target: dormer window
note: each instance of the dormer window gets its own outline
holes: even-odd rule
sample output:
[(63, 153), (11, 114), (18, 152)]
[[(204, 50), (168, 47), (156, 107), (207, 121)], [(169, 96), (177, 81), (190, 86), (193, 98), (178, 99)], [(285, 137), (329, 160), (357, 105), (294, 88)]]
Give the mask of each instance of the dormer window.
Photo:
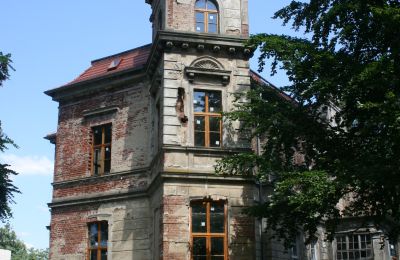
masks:
[(195, 16), (196, 24), (195, 26), (196, 32), (209, 33), (218, 33), (218, 10), (217, 5), (215, 1), (209, 0), (197, 0), (195, 6)]

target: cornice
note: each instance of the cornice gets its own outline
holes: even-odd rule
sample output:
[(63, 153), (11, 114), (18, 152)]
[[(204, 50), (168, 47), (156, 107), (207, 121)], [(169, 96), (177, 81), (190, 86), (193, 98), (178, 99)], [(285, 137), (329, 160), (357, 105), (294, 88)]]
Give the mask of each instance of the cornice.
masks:
[(157, 35), (154, 40), (151, 52), (148, 61), (146, 70), (150, 78), (154, 73), (160, 58), (164, 52), (178, 52), (194, 50), (200, 53), (208, 50), (220, 55), (227, 55), (233, 58), (249, 60), (252, 57), (254, 50), (245, 46), (247, 38), (232, 36), (213, 34), (199, 33), (181, 32), (164, 30), (162, 31), (158, 31)]

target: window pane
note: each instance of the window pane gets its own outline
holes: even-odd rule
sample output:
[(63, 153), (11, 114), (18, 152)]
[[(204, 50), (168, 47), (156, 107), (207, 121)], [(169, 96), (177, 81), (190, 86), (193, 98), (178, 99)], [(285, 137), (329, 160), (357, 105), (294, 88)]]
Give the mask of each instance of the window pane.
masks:
[(194, 112), (205, 112), (205, 92), (195, 91), (194, 94)]
[(218, 113), (222, 111), (221, 98), (221, 92), (210, 92), (208, 93), (208, 97), (209, 105), (208, 103), (209, 108), (209, 112), (214, 113)]
[(213, 1), (207, 1), (207, 9), (210, 10), (215, 10), (216, 12), (217, 8), (217, 7)]
[(199, 23), (204, 23), (204, 12), (196, 12), (196, 22)]
[(216, 26), (217, 22), (217, 14), (211, 13), (209, 13), (208, 16), (208, 23), (211, 24), (215, 24)]
[(209, 120), (210, 120), (209, 125), (210, 123), (210, 129), (208, 129), (212, 132), (218, 132), (219, 134), (220, 130), (220, 126), (221, 118), (219, 117), (210, 117)]
[(111, 143), (111, 125), (106, 125), (105, 128), (105, 143)]
[(95, 148), (97, 149), (94, 149), (94, 156), (93, 161), (94, 173), (96, 176), (99, 172), (99, 168), (101, 167), (101, 160), (100, 162), (101, 154), (101, 150), (99, 148)]
[(101, 238), (100, 246), (103, 247), (107, 247), (108, 235), (108, 224), (105, 222), (101, 222), (100, 225), (101, 231), (101, 235), (100, 240)]
[(205, 132), (203, 132), (195, 131), (195, 146), (205, 146)]
[(101, 253), (101, 260), (107, 260), (107, 251), (106, 250), (102, 250)]
[(205, 27), (203, 23), (196, 23), (196, 31), (199, 32), (205, 32), (205, 28), (203, 27)]
[(205, 131), (205, 118), (202, 116), (195, 116), (195, 123), (194, 121), (195, 127), (195, 131)]
[(212, 132), (210, 134), (210, 147), (221, 147), (221, 139), (220, 141), (221, 136), (220, 133), (216, 133)]
[[(214, 256), (224, 256), (224, 238), (211, 238), (211, 255)], [(216, 259), (218, 259), (217, 257)]]
[(201, 237), (201, 238), (196, 237), (194, 238), (193, 239), (193, 253), (194, 259), (206, 259), (207, 252), (206, 249), (206, 239), (205, 237)]
[(211, 203), (210, 212), (210, 223), (211, 233), (224, 233), (225, 228), (224, 227), (224, 205), (219, 203)]
[(199, 0), (197, 1), (196, 2), (195, 7), (198, 8), (205, 9), (206, 7), (206, 0)]
[(90, 260), (97, 260), (97, 250), (91, 250), (90, 253)]
[(100, 127), (95, 127), (97, 128), (93, 128), (94, 144), (95, 145), (103, 144), (102, 143), (102, 128)]
[(195, 233), (204, 233), (207, 231), (206, 218), (206, 206), (202, 204), (193, 204), (192, 207), (192, 232)]
[(208, 27), (208, 32), (211, 33), (217, 33), (217, 25), (213, 24), (209, 24)]
[(93, 248), (97, 247), (98, 245), (98, 224), (96, 223), (91, 223), (89, 226), (89, 233), (90, 247)]

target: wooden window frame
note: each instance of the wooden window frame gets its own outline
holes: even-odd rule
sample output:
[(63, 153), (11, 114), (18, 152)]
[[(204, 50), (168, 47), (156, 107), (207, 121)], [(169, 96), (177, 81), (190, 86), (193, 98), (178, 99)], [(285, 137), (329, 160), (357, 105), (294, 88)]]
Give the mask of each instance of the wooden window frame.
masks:
[[(190, 205), (190, 217), (189, 221), (190, 225), (190, 259), (193, 260), (193, 238), (206, 238), (206, 249), (207, 253), (206, 260), (211, 260), (211, 238), (224, 238), (224, 260), (228, 260), (228, 244), (227, 237), (228, 239), (227, 210), (227, 205), (226, 201), (202, 200), (197, 201), (192, 201)], [(206, 233), (193, 233), (192, 230), (193, 226), (192, 225), (192, 206), (196, 204), (203, 204), (206, 203)], [(218, 203), (224, 206), (224, 233), (210, 233), (211, 227), (211, 216), (210, 212), (211, 208), (211, 203)]]
[[(219, 118), (220, 122), (219, 128), (220, 140), (219, 139), (220, 144), (219, 147), (215, 147), (215, 146), (212, 148), (221, 148), (222, 146), (222, 114), (220, 113), (223, 111), (222, 102), (222, 92), (220, 91), (211, 90), (195, 89), (194, 92), (204, 92), (205, 94), (205, 112), (194, 112), (194, 118), (195, 120), (196, 116), (204, 117), (204, 121), (205, 127), (204, 125), (205, 145), (203, 146), (197, 146), (200, 147), (212, 147), (210, 144), (210, 118), (215, 117), (215, 118)], [(221, 95), (221, 112), (216, 113), (209, 112), (209, 98), (208, 93), (210, 93), (211, 92), (219, 92)], [(194, 140), (195, 138), (196, 133), (195, 127), (196, 129), (196, 123), (194, 119)], [(195, 98), (194, 96), (193, 94), (193, 98)], [(195, 145), (195, 140), (194, 143)]]
[[(107, 230), (108, 228), (108, 222), (106, 221), (92, 221), (94, 222), (89, 222), (87, 223), (88, 231), (88, 237), (87, 256), (86, 260), (90, 260), (92, 250), (93, 251), (97, 251), (97, 260), (101, 260), (101, 251), (104, 251), (104, 249), (107, 253), (108, 255), (108, 246), (104, 247), (101, 246), (101, 224), (106, 223), (107, 225)], [(90, 241), (90, 225), (92, 225), (93, 224), (97, 224), (98, 235), (97, 240), (98, 245), (97, 248), (91, 248)], [(107, 245), (108, 243), (108, 238), (107, 240)]]
[[(195, 21), (195, 29), (197, 25), (196, 13), (198, 12), (203, 14), (204, 20), (204, 31), (198, 33), (209, 33), (218, 34), (219, 32), (219, 9), (217, 4), (215, 1), (207, 0), (206, 3), (206, 8), (204, 9), (195, 7), (194, 13), (195, 13), (194, 19)], [(217, 19), (216, 24), (217, 29), (216, 32), (209, 32), (208, 27), (209, 23), (208, 22), (209, 14), (216, 14)], [(207, 3), (208, 1), (213, 2), (217, 8), (217, 10), (209, 10), (207, 7)], [(194, 31), (198, 32), (197, 30)]]
[[(92, 127), (92, 136), (91, 157), (91, 169), (92, 175), (96, 176), (99, 175), (103, 175), (110, 172), (105, 172), (105, 154), (106, 148), (110, 148), (111, 151), (112, 147), (112, 126), (111, 122), (106, 124), (100, 125)], [(95, 134), (94, 132), (96, 128), (97, 128), (101, 129), (102, 133), (102, 139), (101, 144), (95, 145)], [(95, 172), (96, 166), (94, 165), (95, 161), (95, 149), (98, 149), (96, 148), (100, 148), (100, 165), (96, 167), (100, 168), (99, 169), (97, 173)], [(111, 129), (110, 143), (105, 143), (105, 133), (106, 127), (110, 127)], [(110, 158), (110, 171), (111, 169), (111, 156)]]

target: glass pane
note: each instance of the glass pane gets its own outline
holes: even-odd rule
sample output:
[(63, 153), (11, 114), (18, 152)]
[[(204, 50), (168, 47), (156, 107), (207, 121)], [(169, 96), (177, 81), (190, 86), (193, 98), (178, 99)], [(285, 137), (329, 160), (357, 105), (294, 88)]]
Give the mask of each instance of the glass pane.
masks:
[(210, 117), (209, 120), (210, 120), (209, 125), (210, 123), (210, 128), (209, 130), (213, 132), (218, 132), (219, 134), (220, 130), (220, 124), (221, 120), (220, 119), (222, 118), (218, 117)]
[(224, 205), (219, 203), (211, 203), (210, 212), (210, 223), (211, 233), (224, 233), (225, 228), (224, 225)]
[(215, 24), (209, 24), (208, 27), (208, 32), (211, 33), (217, 33), (217, 25)]
[(100, 127), (95, 127), (97, 128), (93, 128), (94, 144), (95, 145), (103, 144), (102, 143), (102, 128)]
[(211, 13), (209, 13), (208, 16), (208, 23), (211, 24), (215, 24), (216, 26), (217, 22), (217, 14)]
[(197, 0), (195, 6), (197, 8), (205, 9), (206, 7), (206, 0)]
[(204, 233), (207, 231), (206, 218), (206, 209), (205, 205), (201, 204), (196, 204), (192, 205), (192, 232), (195, 233)]
[(101, 222), (100, 225), (101, 230), (100, 239), (101, 239), (100, 246), (103, 247), (107, 247), (108, 235), (108, 224), (105, 222)]
[(111, 161), (109, 160), (105, 160), (104, 163), (104, 171), (105, 173), (109, 173), (111, 168)]
[(213, 256), (212, 255), (211, 260), (224, 260), (224, 256)]
[(216, 12), (217, 8), (217, 7), (213, 1), (207, 1), (207, 9), (210, 10), (215, 10)]
[(201, 237), (201, 238), (196, 237), (194, 238), (193, 239), (193, 255), (194, 259), (206, 259), (207, 252), (206, 249), (206, 239), (205, 237)]
[(101, 260), (107, 260), (107, 251), (106, 250), (102, 250), (101, 253)]
[(195, 116), (194, 120), (195, 122), (194, 121), (195, 127), (195, 131), (205, 131), (205, 118), (202, 116)]
[(209, 112), (214, 113), (218, 113), (222, 111), (221, 98), (221, 92), (209, 92), (208, 94), (209, 108)]
[(90, 253), (90, 260), (97, 260), (97, 250), (91, 250)]
[(205, 133), (203, 132), (195, 131), (195, 146), (205, 146)]
[(211, 238), (211, 255), (214, 256), (223, 256), (224, 254), (224, 239), (222, 238)]
[(99, 168), (101, 167), (100, 163), (101, 165), (101, 150), (98, 148), (97, 147), (94, 151), (93, 166), (94, 170), (94, 174), (98, 174), (99, 172)]
[(195, 91), (194, 94), (194, 112), (205, 112), (205, 92)]
[(207, 260), (207, 257), (205, 256), (194, 256), (193, 259), (196, 260)]
[(220, 133), (216, 133), (212, 132), (210, 134), (210, 147), (221, 147), (221, 142), (220, 137), (221, 137)]
[(196, 23), (196, 31), (199, 32), (205, 32), (204, 26), (205, 28), (204, 23)]
[(204, 23), (204, 13), (202, 12), (196, 12), (196, 22), (199, 23)]
[(105, 128), (105, 143), (111, 143), (111, 133), (112, 133), (111, 129), (111, 125), (106, 125)]
[(98, 246), (98, 224), (96, 223), (91, 223), (89, 226), (89, 233), (90, 247), (93, 248)]

